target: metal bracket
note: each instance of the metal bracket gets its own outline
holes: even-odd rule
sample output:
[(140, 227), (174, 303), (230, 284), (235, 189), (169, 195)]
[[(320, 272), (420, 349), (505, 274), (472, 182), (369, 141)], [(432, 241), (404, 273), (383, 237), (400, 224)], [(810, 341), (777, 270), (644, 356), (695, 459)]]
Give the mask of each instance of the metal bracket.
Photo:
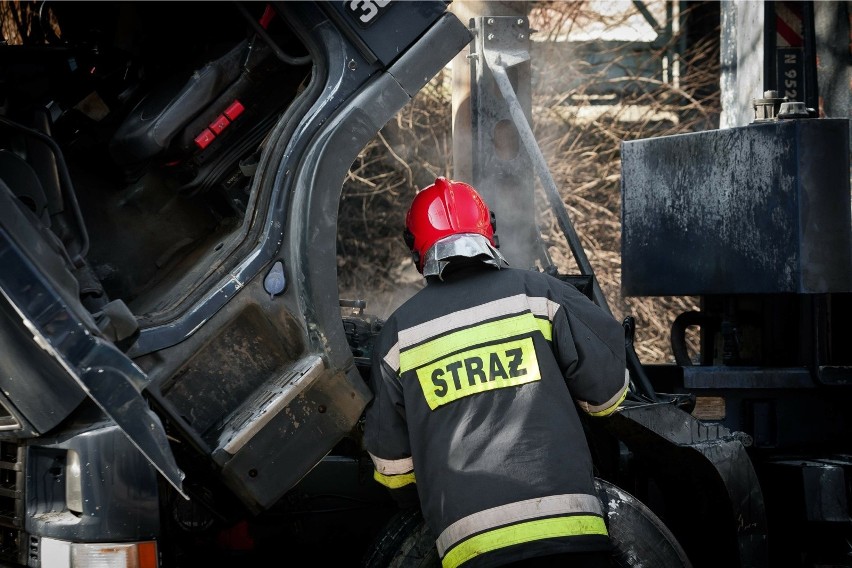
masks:
[[(480, 30), (476, 43), (479, 53), (508, 107), (508, 113), (542, 186), (582, 274), (594, 276), (594, 272), (573, 225), (535, 137), (518, 95), (509, 76), (509, 70), (529, 62), (529, 29), (527, 19), (508, 17), (489, 17), (477, 19), (485, 24), (485, 31)], [(596, 278), (592, 278), (592, 293), (595, 303), (610, 314), (611, 310)]]
[(471, 45), (471, 134), (472, 150), (471, 161), (473, 182), (497, 216), (497, 234), (510, 236), (500, 240), (501, 252), (511, 265), (526, 268), (533, 268), (539, 259), (546, 266), (550, 264), (536, 221), (534, 182), (529, 156), (523, 150), (506, 101), (501, 95), (490, 70), (495, 59), (499, 59), (501, 68), (509, 68), (521, 100), (516, 104), (531, 112), (531, 91), (528, 24), (525, 17), (476, 17), (473, 21), (475, 38)]

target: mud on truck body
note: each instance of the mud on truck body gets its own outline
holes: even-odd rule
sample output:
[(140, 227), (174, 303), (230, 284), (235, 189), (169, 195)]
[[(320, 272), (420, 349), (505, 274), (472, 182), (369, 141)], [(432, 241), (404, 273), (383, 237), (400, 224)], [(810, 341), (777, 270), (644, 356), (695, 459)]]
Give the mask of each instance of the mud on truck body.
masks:
[[(431, 566), (437, 561), (434, 542), (416, 512), (396, 512), (359, 443), (360, 420), (371, 395), (366, 385), (371, 343), (382, 321), (366, 315), (342, 315), (336, 276), (337, 213), (343, 179), (356, 156), (421, 87), (470, 43), (474, 118), (474, 176), (534, 169), (558, 216), (582, 274), (565, 277), (598, 303), (606, 303), (550, 178), (512, 86), (528, 64), (528, 22), (515, 18), (461, 23), (442, 2), (365, 2), (196, 3), (44, 3), (41, 45), (0, 46), (0, 307), (0, 563), (37, 567), (232, 565), (235, 561), (284, 563), (294, 553), (341, 565), (383, 566)], [(846, 121), (790, 117), (738, 129), (624, 144), (624, 291), (638, 295), (701, 295), (702, 311), (677, 318), (673, 327), (674, 365), (642, 365), (632, 346), (632, 323), (624, 324), (632, 389), (623, 409), (604, 422), (589, 421), (587, 427), (618, 566), (845, 566), (849, 531), (849, 370), (850, 252), (848, 127)], [(525, 151), (513, 162), (488, 165), (491, 128), (513, 122)], [(702, 352), (694, 362), (687, 350), (686, 328), (700, 327)], [(495, 25), (490, 44), (475, 29)]]
[[(32, 566), (86, 566), (105, 561), (111, 566), (216, 564), (216, 541), (204, 539), (208, 531), (260, 516), (254, 538), (268, 526), (288, 524), (306, 549), (311, 546), (310, 511), (326, 511), (324, 531), (339, 533), (334, 547), (315, 551), (331, 561), (343, 552), (346, 531), (359, 533), (369, 513), (338, 527), (330, 523), (334, 511), (387, 505), (353, 434), (370, 395), (353, 356), (341, 318), (336, 279), (336, 218), (342, 182), (353, 160), (389, 119), (470, 40), (470, 32), (439, 2), (367, 2), (353, 3), (44, 3), (41, 16), (43, 44), (1, 47), (3, 99), (0, 121), (0, 284), (2, 288), (0, 430), (0, 555), (3, 561)], [(290, 491), (310, 471), (320, 488)], [(246, 546), (246, 537), (227, 536), (236, 549)]]

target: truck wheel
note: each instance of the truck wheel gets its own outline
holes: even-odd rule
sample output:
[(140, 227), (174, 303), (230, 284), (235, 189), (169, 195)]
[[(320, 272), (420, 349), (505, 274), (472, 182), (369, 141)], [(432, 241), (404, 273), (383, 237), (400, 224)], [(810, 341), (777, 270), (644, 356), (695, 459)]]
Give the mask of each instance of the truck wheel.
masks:
[(381, 531), (377, 539), (367, 552), (362, 563), (363, 568), (439, 568), (441, 565), (435, 545), (435, 540), (423, 519), (421, 512), (418, 508), (401, 510), (394, 516)]
[[(614, 549), (611, 561), (612, 568), (638, 568), (646, 566), (657, 568), (692, 568), (690, 561), (673, 535), (658, 517), (640, 501), (618, 487), (604, 480), (596, 479), (596, 486), (606, 511), (608, 528)], [(388, 523), (368, 551), (362, 564), (363, 568), (440, 568), (440, 562), (434, 543), (434, 538), (425, 523), (419, 509), (400, 511)]]
[(642, 566), (652, 566), (658, 568), (692, 568), (691, 563), (675, 537), (665, 525), (649, 508), (636, 498), (619, 487), (601, 479), (596, 479), (595, 483), (607, 517), (607, 526), (614, 548), (611, 566), (621, 568), (638, 568)]

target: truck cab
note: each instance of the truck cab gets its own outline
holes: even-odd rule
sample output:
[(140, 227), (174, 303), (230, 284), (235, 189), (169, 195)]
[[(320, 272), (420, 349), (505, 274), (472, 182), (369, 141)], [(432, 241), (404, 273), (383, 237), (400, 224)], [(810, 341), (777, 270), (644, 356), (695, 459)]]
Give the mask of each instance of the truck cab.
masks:
[[(245, 522), (306, 524), (310, 511), (353, 507), (375, 489), (358, 447), (359, 419), (371, 396), (350, 345), (353, 331), (342, 319), (336, 281), (336, 213), (343, 180), (352, 161), (380, 128), (470, 41), (470, 31), (440, 2), (371, 2), (185, 3), (43, 3), (21, 44), (0, 45), (0, 82), (4, 86), (0, 124), (0, 384), (0, 561), (26, 566), (177, 566), (216, 561), (214, 544), (226, 539), (237, 552), (260, 538), (245, 531)], [(345, 522), (350, 530), (365, 520)]]

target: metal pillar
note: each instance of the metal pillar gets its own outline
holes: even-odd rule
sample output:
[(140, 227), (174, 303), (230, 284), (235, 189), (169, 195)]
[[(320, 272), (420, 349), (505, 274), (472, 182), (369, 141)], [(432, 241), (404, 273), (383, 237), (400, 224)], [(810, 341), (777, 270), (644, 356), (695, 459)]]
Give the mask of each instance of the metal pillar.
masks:
[[(533, 172), (538, 176), (550, 205), (566, 238), (582, 275), (594, 276), (594, 272), (566, 210), (560, 194), (551, 175), (545, 159), (535, 139), (523, 101), (529, 99), (529, 91), (516, 91), (511, 74), (529, 73), (528, 22), (524, 19), (487, 17), (478, 19), (473, 64), (475, 75), (472, 105), (474, 120), (473, 138), (475, 151), (473, 157), (475, 183), (491, 192), (485, 197), (497, 204), (498, 234), (501, 223), (501, 210), (509, 214), (509, 234), (519, 247), (513, 250), (515, 255), (527, 261), (530, 268), (536, 259), (549, 265), (535, 220), (534, 185)], [(592, 294), (594, 301), (606, 311), (610, 311), (605, 297), (596, 279), (592, 278)], [(504, 135), (500, 145), (495, 143), (495, 131)]]
[(470, 66), (471, 78), (471, 146), (472, 184), (481, 192), (496, 216), (501, 251), (513, 267), (534, 268), (537, 262), (547, 265), (535, 217), (534, 179), (533, 168), (529, 154), (525, 151), (509, 104), (497, 84), (488, 57), (504, 55), (499, 69), (512, 84), (510, 90), (517, 93), (515, 101), (525, 123), (530, 121), (531, 95), (529, 48), (529, 25), (526, 16), (482, 16), (472, 19), (475, 38), (471, 46)]

